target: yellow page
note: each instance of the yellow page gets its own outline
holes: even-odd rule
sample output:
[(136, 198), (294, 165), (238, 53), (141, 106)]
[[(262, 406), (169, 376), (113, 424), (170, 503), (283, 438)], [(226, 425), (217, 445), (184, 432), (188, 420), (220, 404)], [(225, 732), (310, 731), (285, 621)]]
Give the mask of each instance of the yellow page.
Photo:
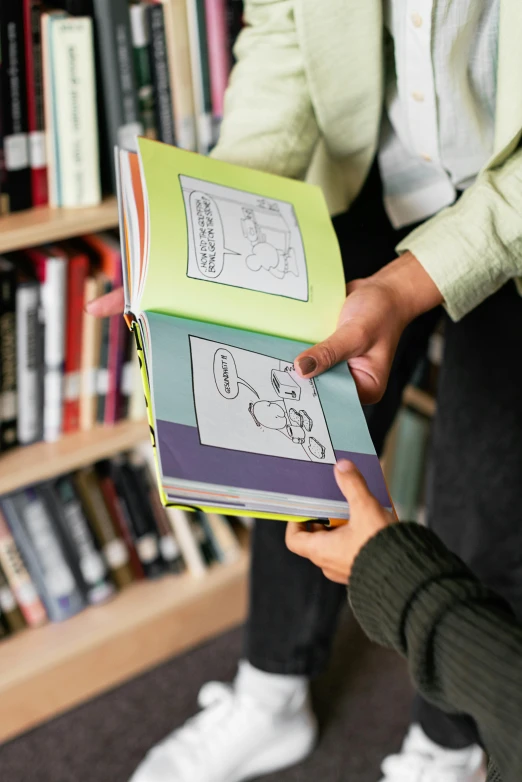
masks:
[(225, 163), (146, 139), (139, 139), (139, 153), (147, 208), (148, 227), (145, 266), (146, 280), (139, 306), (140, 311), (152, 311), (310, 342), (320, 341), (333, 331), (344, 299), (344, 278), (340, 251), (322, 192), (318, 187)]

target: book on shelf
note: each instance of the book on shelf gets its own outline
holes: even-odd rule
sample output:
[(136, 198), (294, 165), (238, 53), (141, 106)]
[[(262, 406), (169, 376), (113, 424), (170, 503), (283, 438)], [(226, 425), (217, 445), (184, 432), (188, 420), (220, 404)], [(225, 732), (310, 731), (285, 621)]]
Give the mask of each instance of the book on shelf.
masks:
[(151, 69), (150, 37), (146, 14), (148, 3), (141, 2), (130, 6), (130, 15), (134, 62), (134, 67), (140, 114), (140, 118), (144, 131), (145, 136), (153, 139), (157, 138), (157, 133), (154, 98), (154, 90)]
[(86, 603), (93, 605), (105, 602), (115, 594), (115, 588), (109, 576), (107, 566), (100, 552), (70, 477), (64, 476), (40, 486), (40, 493), (51, 514), (57, 530), (61, 538), (77, 583)]
[(241, 547), (227, 517), (221, 514), (207, 513), (208, 514), (201, 514), (206, 523), (209, 536), (210, 537), (217, 561), (227, 564), (237, 561), (241, 553)]
[(28, 270), (27, 265), (21, 261), (21, 256), (17, 254), (16, 330), (17, 403), (17, 438), (19, 443), (23, 445), (39, 441), (43, 436), (43, 332), (41, 318), (40, 295), (40, 287), (33, 270)]
[(54, 442), (61, 436), (63, 425), (63, 384), (65, 351), (67, 271), (68, 258), (64, 250), (58, 246), (52, 247), (30, 248), (25, 253), (34, 268), (36, 276), (40, 284), (39, 290), (41, 306), (43, 349), (43, 439), (48, 442)]
[(4, 451), (16, 445), (17, 441), (17, 389), (16, 356), (17, 333), (16, 328), (16, 281), (17, 273), (14, 264), (8, 260), (0, 257), (0, 451)]
[(362, 471), (373, 493), (385, 507), (390, 505), (382, 471), (370, 437), (354, 382), (346, 365), (340, 365), (314, 380), (304, 380), (294, 371), (294, 359), (303, 350), (332, 333), (345, 295), (343, 271), (339, 247), (320, 188), (235, 166), (141, 138), (138, 154), (118, 151), (121, 231), (126, 238), (123, 267), (126, 317), (137, 338), (150, 423), (157, 455), (158, 479), (163, 502), (215, 512), (297, 519), (324, 517), (348, 518), (348, 507), (334, 479), (333, 466), (339, 458), (350, 458)]
[(208, 154), (215, 141), (213, 123), (207, 36), (207, 25), (205, 15), (205, 0), (187, 0), (188, 37), (190, 57), (197, 139), (197, 149), (202, 154)]
[(174, 532), (175, 537), (179, 545), (187, 568), (191, 575), (199, 578), (205, 575), (207, 568), (207, 564), (201, 550), (199, 543), (196, 539), (192, 525), (192, 521), (193, 513), (174, 507), (169, 507), (167, 510), (167, 516)]
[(111, 575), (118, 587), (123, 588), (136, 579), (130, 562), (129, 551), (123, 538), (115, 526), (102, 492), (95, 469), (91, 467), (77, 471), (73, 477), (74, 484), (82, 503), (85, 512), (110, 571)]
[(4, 617), (6, 625), (11, 633), (15, 633), (25, 628), (26, 623), (18, 605), (17, 601), (0, 563), (0, 612)]
[(426, 470), (427, 455), (431, 426), (431, 420), (420, 413), (406, 406), (401, 409), (398, 416), (397, 429), (390, 473), (390, 492), (395, 508), (400, 520), (407, 521), (415, 520), (418, 516), (419, 509), (422, 505), (423, 492)]
[(49, 618), (53, 621), (61, 621), (78, 613), (84, 607), (84, 601), (69, 563), (61, 540), (56, 533), (52, 518), (37, 488), (28, 488), (0, 498), (0, 505), (17, 545), (46, 608)]
[(82, 342), (84, 311), (85, 284), (89, 266), (89, 258), (78, 248), (73, 243), (63, 245), (68, 257), (68, 267), (66, 301), (66, 323), (63, 402), (63, 431), (67, 434), (80, 430), (80, 400), (81, 378)]
[(243, 0), (226, 0), (226, 17), (228, 36), (228, 44), (230, 57), (233, 63), (235, 59), (233, 48), (239, 34), (243, 26), (243, 19), (244, 5)]
[(197, 148), (197, 139), (194, 96), (188, 29), (187, 0), (162, 0), (163, 5), (171, 89), (172, 93), (176, 140), (178, 146), (194, 152)]
[(31, 174), (29, 150), (26, 67), (24, 52), (24, 9), (22, 0), (2, 0), (0, 8), (0, 37), (1, 61), (0, 78), (2, 82), (0, 112), (2, 119), (4, 162), (6, 173), (6, 191), (10, 211), (14, 212), (29, 208), (32, 204), (31, 187)]
[(205, 0), (205, 9), (207, 24), (207, 31), (211, 98), (214, 129), (214, 140), (217, 140), (224, 107), (224, 99), (231, 68), (231, 59), (228, 44), (228, 35), (226, 11), (226, 0)]
[[(80, 430), (87, 431), (94, 427), (97, 417), (97, 410), (98, 374), (103, 324), (101, 320), (85, 313), (83, 318), (80, 402)], [(84, 298), (84, 304), (103, 294), (104, 280), (98, 272), (91, 267), (85, 281)]]
[(6, 518), (0, 508), (0, 564), (13, 593), (27, 625), (31, 627), (42, 626), (47, 620), (47, 613), (25, 564), (7, 523)]
[(25, 54), (28, 113), (29, 147), (29, 156), (31, 171), (31, 183), (32, 205), (36, 207), (48, 205), (47, 150), (44, 111), (43, 69), (42, 56), (41, 33), (41, 18), (43, 7), (43, 0), (23, 0), (24, 14)]
[(147, 24), (149, 31), (149, 48), (152, 77), (154, 106), (156, 119), (157, 139), (165, 143), (174, 145), (176, 141), (174, 119), (172, 107), (172, 99), (165, 30), (164, 6), (160, 4), (147, 4), (146, 9)]

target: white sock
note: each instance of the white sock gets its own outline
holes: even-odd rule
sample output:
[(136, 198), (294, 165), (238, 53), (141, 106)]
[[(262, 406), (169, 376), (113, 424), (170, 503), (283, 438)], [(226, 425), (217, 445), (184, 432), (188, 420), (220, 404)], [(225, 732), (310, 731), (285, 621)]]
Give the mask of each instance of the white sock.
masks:
[(242, 660), (239, 665), (239, 669), (234, 685), (237, 692), (245, 693), (256, 699), (262, 706), (275, 713), (281, 712), (291, 706), (292, 710), (299, 710), (307, 699), (309, 690), (309, 680), (306, 676), (284, 675), (268, 673), (254, 667), (246, 660)]

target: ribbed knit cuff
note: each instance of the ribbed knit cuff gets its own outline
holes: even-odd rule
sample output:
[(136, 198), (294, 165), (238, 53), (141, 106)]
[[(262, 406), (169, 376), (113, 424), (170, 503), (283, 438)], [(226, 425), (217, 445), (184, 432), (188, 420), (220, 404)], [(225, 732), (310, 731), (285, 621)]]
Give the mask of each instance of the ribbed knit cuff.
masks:
[(349, 588), (349, 599), (355, 615), (367, 635), (379, 644), (392, 647), (404, 654), (406, 650), (404, 627), (410, 607), (424, 585), (440, 578), (465, 576), (469, 578), (470, 572), (461, 560), (449, 552), (441, 542), (431, 531), (414, 523), (396, 523), (382, 530), (367, 543), (356, 558), (352, 571)]

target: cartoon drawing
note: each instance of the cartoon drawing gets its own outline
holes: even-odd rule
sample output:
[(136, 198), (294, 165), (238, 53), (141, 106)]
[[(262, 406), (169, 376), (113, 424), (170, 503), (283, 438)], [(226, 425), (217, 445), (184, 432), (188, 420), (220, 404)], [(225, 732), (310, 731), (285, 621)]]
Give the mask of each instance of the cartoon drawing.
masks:
[(307, 301), (308, 297), (308, 283), (305, 253), (300, 228), (292, 205), (286, 202), (261, 197), (250, 193), (184, 176), (179, 176), (186, 210), (188, 233), (188, 276)]
[[(287, 458), (334, 464), (336, 457), (314, 380), (302, 380), (294, 371), (292, 363), (250, 351), (191, 336), (190, 341), (192, 361), (194, 398), (200, 441), (205, 445)], [(299, 410), (294, 404), (299, 401)]]

